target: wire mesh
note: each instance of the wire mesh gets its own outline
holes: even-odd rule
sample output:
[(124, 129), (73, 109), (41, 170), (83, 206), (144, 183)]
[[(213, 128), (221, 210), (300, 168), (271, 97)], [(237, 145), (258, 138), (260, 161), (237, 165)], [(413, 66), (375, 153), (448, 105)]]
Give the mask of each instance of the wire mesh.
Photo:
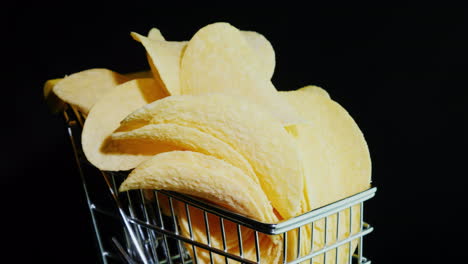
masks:
[[(374, 229), (364, 221), (364, 202), (374, 196), (376, 191), (375, 187), (291, 219), (277, 223), (263, 223), (194, 197), (162, 190), (136, 190), (119, 193), (118, 188), (128, 174), (124, 172), (102, 172), (92, 166), (85, 158), (81, 149), (80, 138), (83, 119), (71, 106), (64, 111), (65, 119), (75, 155), (96, 237), (96, 245), (102, 263), (143, 263), (147, 264), (180, 263), (264, 263), (272, 255), (277, 254), (280, 263), (371, 264), (363, 255), (363, 238)], [(269, 253), (263, 245), (277, 241), (279, 246)]]

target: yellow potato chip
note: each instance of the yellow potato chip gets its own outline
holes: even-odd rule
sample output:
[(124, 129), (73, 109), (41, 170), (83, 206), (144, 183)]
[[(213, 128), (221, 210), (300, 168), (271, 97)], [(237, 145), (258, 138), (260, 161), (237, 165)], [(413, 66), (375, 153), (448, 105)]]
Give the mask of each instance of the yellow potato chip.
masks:
[(265, 78), (271, 79), (273, 75), (276, 61), (275, 57), (275, 53), (273, 48), (270, 42), (261, 34), (257, 32), (251, 31), (241, 31), (241, 32), (248, 43), (253, 49), (257, 57), (260, 64), (260, 68), (264, 74)]
[[(313, 123), (313, 125), (305, 124), (293, 125), (300, 150), (302, 154), (307, 188), (307, 193), (311, 195), (309, 199), (310, 210), (360, 192), (370, 187), (371, 177), (371, 164), (370, 155), (367, 144), (359, 127), (345, 109), (331, 99), (312, 93), (302, 93), (298, 91), (280, 93), (283, 98), (289, 101), (304, 118)], [(324, 188), (319, 186), (329, 186)]]
[(148, 78), (146, 79), (138, 79), (132, 80), (118, 86), (111, 92), (102, 97), (94, 106), (85, 121), (82, 134), (82, 144), (84, 153), (89, 161), (96, 167), (102, 170), (108, 170), (115, 171), (132, 169), (142, 161), (153, 155), (159, 151), (166, 151), (170, 148), (163, 146), (149, 146), (139, 141), (128, 142), (129, 145), (112, 143), (109, 137), (116, 128), (119, 127), (120, 121), (131, 112), (147, 104), (165, 96), (161, 88), (157, 86), (153, 79)]
[(98, 68), (96, 69), (91, 69), (72, 74), (59, 81), (53, 88), (53, 92), (63, 101), (77, 107), (82, 113), (87, 114), (95, 103), (104, 95), (116, 87), (116, 86), (129, 80), (128, 78), (110, 70)]
[(55, 79), (47, 80), (44, 85), (43, 90), (43, 94), (46, 101), (49, 107), (52, 111), (53, 113), (57, 113), (62, 110), (65, 106), (65, 103), (56, 96), (53, 92), (53, 88), (58, 82), (62, 80), (63, 79), (57, 78), (59, 79)]
[(46, 98), (50, 95), (53, 94), (52, 91), (53, 87), (60, 81), (62, 80), (61, 78), (57, 78), (55, 79), (51, 79), (46, 81), (43, 88), (43, 94), (44, 98)]
[[(282, 97), (293, 105), (302, 117), (313, 124), (298, 124), (287, 127), (288, 131), (296, 138), (302, 156), (305, 180), (304, 197), (306, 204), (305, 211), (309, 211), (362, 191), (370, 187), (371, 175), (371, 163), (368, 148), (362, 133), (357, 125), (345, 110), (337, 103), (333, 101), (319, 89), (313, 88), (304, 88), (296, 91), (286, 92), (279, 92)], [(349, 209), (340, 216), (339, 238), (349, 237)], [(328, 245), (336, 240), (336, 215), (330, 217), (327, 229)], [(318, 228), (317, 236), (314, 240), (314, 247), (319, 248), (324, 247), (324, 221), (320, 221)], [(358, 232), (360, 215), (359, 204), (353, 208), (353, 220), (352, 233)], [(346, 263), (348, 257), (349, 245), (340, 246), (339, 255), (339, 263)], [(310, 242), (305, 241), (301, 248), (310, 248)], [(322, 255), (313, 259), (319, 263), (323, 263)], [(327, 253), (328, 259), (334, 259), (334, 252)], [(354, 241), (351, 250), (355, 249), (358, 242)], [(309, 238), (311, 232), (308, 226), (306, 231)], [(304, 255), (309, 252), (300, 252)], [(295, 244), (289, 246), (295, 248)]]
[(152, 70), (154, 78), (158, 81), (160, 80), (168, 95), (176, 95), (180, 94), (180, 64), (183, 52), (187, 42), (177, 42), (160, 40), (154, 36), (151, 38), (132, 32), (131, 34), (133, 38), (141, 43), (145, 48), (148, 55), (148, 60)]
[(160, 40), (164, 41), (165, 39), (159, 29), (155, 28), (152, 28), (149, 32), (147, 37), (150, 39), (155, 40)]
[[(350, 233), (350, 214), (349, 216), (350, 210), (346, 209), (340, 213), (339, 223), (337, 223), (338, 216), (335, 214), (328, 216), (328, 222), (325, 226), (325, 219), (321, 219), (314, 222), (314, 231), (312, 239), (311, 225), (307, 225), (301, 228), (301, 248), (299, 256), (297, 254), (297, 229), (288, 232), (287, 250), (288, 261), (293, 261), (299, 257), (305, 256), (311, 253), (311, 242), (313, 238), (313, 251), (317, 251), (323, 249), (325, 245), (325, 229), (326, 231), (327, 241), (326, 245), (329, 246), (337, 242), (337, 232), (338, 230), (338, 241), (349, 237)], [(331, 250), (326, 253), (326, 264), (345, 264), (349, 263), (349, 243), (339, 246), (338, 255), (338, 261), (336, 261), (336, 250)], [(359, 204), (352, 207), (352, 221), (351, 234), (357, 234), (360, 230), (360, 206)], [(324, 254), (317, 255), (319, 256), (314, 257), (312, 263), (317, 264), (324, 264)], [(351, 247), (351, 251), (354, 252), (357, 246), (357, 240), (353, 240)], [(303, 263), (310, 263), (310, 261), (302, 262)], [(337, 224), (340, 228), (337, 230)]]
[(134, 72), (123, 74), (126, 77), (130, 80), (137, 79), (148, 78), (152, 78), (153, 76), (152, 72), (149, 69), (148, 71), (144, 71)]
[(262, 187), (275, 208), (285, 218), (289, 218), (299, 213), (303, 187), (303, 178), (297, 146), (293, 138), (286, 131), (278, 120), (262, 107), (245, 101), (238, 97), (220, 94), (186, 95), (167, 97), (145, 106), (134, 112), (123, 120), (118, 131), (128, 131), (149, 124), (171, 123), (194, 128), (211, 135), (226, 143), (246, 158), (254, 170)]
[(171, 151), (158, 154), (143, 162), (135, 168), (121, 185), (119, 189), (121, 192), (134, 189), (160, 189), (178, 192), (202, 198), (225, 207), (234, 211), (264, 222), (274, 222), (278, 220), (265, 194), (257, 183), (256, 183), (240, 169), (212, 156), (190, 151)]
[[(188, 219), (184, 204), (177, 202), (175, 206), (179, 222), (181, 234), (186, 237), (191, 237), (190, 233), (194, 240), (201, 243), (207, 244), (207, 234), (204, 223), (204, 216), (203, 211), (197, 208), (190, 206), (188, 208), (190, 214), (191, 226), (191, 233), (188, 224)], [(282, 255), (282, 235), (273, 236), (269, 236), (259, 232), (258, 238), (260, 249), (260, 259), (265, 263), (279, 263)], [(237, 231), (237, 225), (230, 221), (224, 219), (223, 224), (225, 233), (226, 245), (226, 251), (237, 256), (239, 253), (239, 245)], [(243, 248), (243, 257), (252, 261), (256, 262), (255, 239), (255, 234), (252, 229), (241, 227), (241, 233)], [(208, 214), (208, 222), (210, 229), (210, 246), (224, 251), (220, 221), (220, 218), (212, 214)], [(208, 251), (197, 247), (196, 252), (198, 263), (210, 263), (210, 255)], [(212, 254), (213, 259), (213, 263), (225, 263), (225, 258), (216, 254)], [(194, 258), (195, 254), (189, 244), (186, 244), (189, 254)], [(228, 263), (239, 263), (231, 260), (230, 259)]]
[[(55, 79), (47, 80), (45, 84), (43, 89), (44, 97), (47, 103), (51, 109), (53, 113), (61, 111), (65, 105), (65, 102), (60, 99), (53, 91), (54, 86), (64, 78), (57, 78)], [(139, 72), (135, 72), (124, 74), (122, 75), (129, 80), (144, 78), (152, 78), (152, 71), (141, 71)], [(97, 96), (96, 101), (101, 97)], [(81, 112), (86, 115), (88, 113)], [(86, 92), (85, 90), (82, 92)]]
[(174, 124), (151, 124), (134, 130), (126, 132), (116, 132), (112, 134), (111, 138), (113, 141), (124, 140), (138, 140), (146, 142), (149, 144), (157, 145), (161, 144), (174, 146), (174, 148), (182, 150), (188, 150), (213, 156), (222, 160), (242, 170), (247, 175), (258, 183), (258, 180), (251, 166), (246, 159), (230, 146), (222, 141), (211, 135), (200, 131), (194, 128), (182, 126)]
[(244, 97), (247, 100), (265, 107), (285, 124), (290, 124), (302, 122), (290, 105), (279, 97), (277, 91), (265, 73), (257, 57), (245, 38), (238, 29), (226, 23), (215, 23), (204, 27), (197, 32), (188, 43), (182, 58), (180, 73), (181, 94), (192, 95), (217, 92)]
[(296, 91), (297, 92), (306, 92), (313, 93), (319, 95), (320, 95), (329, 99), (331, 99), (331, 98), (328, 92), (322, 88), (318, 86), (313, 85), (309, 85), (301, 88)]
[[(192, 151), (172, 151), (159, 154), (144, 162), (134, 169), (120, 187), (119, 191), (125, 191), (133, 189), (161, 189), (179, 192), (201, 198), (223, 206), (234, 212), (245, 215), (264, 222), (277, 222), (278, 220), (265, 194), (258, 184), (236, 167), (214, 157)], [(278, 258), (281, 252), (281, 237), (275, 237), (260, 235), (263, 260)], [(196, 241), (207, 243), (205, 228), (201, 211), (191, 207), (190, 212), (193, 236)], [(218, 217), (209, 216), (211, 241), (213, 247), (222, 248), (222, 241)], [(238, 246), (235, 225), (226, 221), (225, 224), (228, 252), (238, 252)], [(251, 259), (255, 259), (255, 247), (253, 233), (242, 227), (245, 256)], [(182, 235), (189, 237), (188, 222), (184, 207), (176, 202), (176, 208)], [(208, 251), (197, 250), (198, 263), (210, 263)], [(224, 259), (219, 256), (215, 256), (216, 262)], [(274, 248), (277, 252), (272, 252)]]

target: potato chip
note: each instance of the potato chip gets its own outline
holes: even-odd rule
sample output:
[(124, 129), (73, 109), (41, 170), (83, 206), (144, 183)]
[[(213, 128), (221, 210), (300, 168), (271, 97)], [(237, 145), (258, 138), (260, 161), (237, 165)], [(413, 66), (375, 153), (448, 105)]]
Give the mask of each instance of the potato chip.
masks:
[(123, 120), (118, 131), (128, 131), (149, 124), (171, 123), (194, 128), (211, 135), (226, 143), (246, 158), (254, 170), (263, 189), (274, 206), (285, 219), (299, 214), (303, 185), (303, 177), (296, 143), (283, 127), (280, 121), (263, 108), (234, 96), (219, 94), (190, 95), (170, 96), (147, 105), (134, 112)]
[(280, 93), (282, 97), (289, 101), (304, 118), (314, 123), (312, 125), (304, 124), (294, 125), (299, 146), (304, 160), (304, 168), (308, 189), (307, 193), (311, 195), (310, 200), (310, 210), (357, 193), (369, 188), (371, 179), (371, 163), (369, 151), (361, 130), (344, 108), (332, 100), (321, 95), (296, 91)]
[(241, 31), (241, 32), (248, 43), (253, 49), (254, 52), (257, 57), (260, 64), (260, 69), (264, 72), (264, 76), (268, 79), (272, 78), (274, 72), (276, 59), (275, 58), (275, 53), (273, 48), (270, 42), (261, 34), (257, 32), (251, 31)]
[(128, 78), (108, 69), (97, 68), (83, 71), (69, 75), (57, 83), (53, 88), (53, 92), (63, 101), (77, 107), (82, 113), (87, 114), (95, 103), (104, 95), (116, 87), (116, 86), (129, 80)]
[(65, 103), (56, 96), (53, 92), (53, 88), (58, 82), (62, 80), (63, 79), (60, 78), (56, 79), (52, 79), (45, 82), (43, 89), (43, 94), (46, 101), (49, 107), (53, 113), (57, 113), (62, 110), (65, 106)]
[(51, 79), (46, 81), (43, 88), (43, 94), (44, 98), (46, 98), (50, 95), (54, 93), (52, 92), (53, 88), (58, 82), (62, 80), (62, 78), (57, 78), (55, 79)]
[[(134, 169), (120, 187), (119, 191), (125, 191), (133, 189), (161, 189), (179, 192), (201, 198), (223, 206), (234, 212), (245, 215), (263, 222), (273, 223), (279, 221), (265, 194), (258, 184), (253, 181), (239, 169), (217, 158), (196, 152), (186, 151), (173, 151), (159, 154), (144, 162)], [(281, 237), (259, 236), (262, 240), (262, 257), (266, 260), (279, 255), (281, 251)], [(203, 216), (192, 207), (190, 210), (194, 239), (206, 243), (206, 236), (202, 236), (204, 228)], [(244, 251), (247, 256), (255, 257), (255, 251), (254, 238), (252, 232), (247, 232), (243, 235), (244, 243)], [(211, 228), (212, 247), (222, 247), (221, 237), (218, 229), (219, 221), (215, 224), (211, 218)], [(189, 237), (187, 221), (187, 216), (183, 214), (184, 209), (176, 204), (179, 219), (181, 226), (182, 235)], [(238, 243), (234, 243), (232, 235), (227, 235), (229, 251), (238, 250)], [(209, 257), (201, 250), (197, 250), (197, 257), (199, 257), (199, 263), (208, 263)], [(224, 229), (228, 232), (236, 232), (236, 226), (227, 222)], [(272, 254), (272, 248), (279, 250)]]
[(266, 75), (257, 57), (245, 38), (238, 29), (226, 23), (213, 23), (199, 30), (188, 43), (182, 58), (182, 62), (180, 72), (181, 94), (194, 95), (206, 93), (223, 93), (242, 97), (267, 109), (285, 124), (290, 124), (302, 122), (291, 106), (285, 101), (280, 98), (274, 86)]
[(165, 96), (160, 86), (159, 88), (153, 79), (148, 78), (146, 79), (138, 79), (132, 80), (118, 86), (111, 92), (107, 94), (98, 101), (92, 109), (85, 121), (82, 134), (82, 144), (84, 153), (89, 161), (96, 167), (102, 170), (110, 170), (115, 171), (132, 169), (142, 161), (156, 153), (166, 151), (172, 148), (165, 146), (150, 146), (138, 141), (129, 141), (127, 145), (110, 141), (109, 137), (116, 128), (119, 127), (120, 121), (131, 112), (147, 104)]
[(180, 94), (180, 64), (183, 52), (187, 42), (179, 42), (159, 40), (154, 36), (151, 38), (132, 32), (131, 34), (133, 38), (141, 43), (145, 48), (148, 55), (148, 60), (152, 70), (154, 78), (158, 81), (160, 80), (168, 95), (176, 95)]
[(123, 74), (126, 77), (130, 80), (136, 79), (151, 78), (153, 77), (151, 70), (147, 70), (149, 71), (144, 71), (134, 72)]
[(155, 40), (157, 40), (164, 41), (165, 39), (159, 29), (155, 28), (152, 28), (149, 32), (147, 37), (150, 39)]
[(134, 189), (160, 189), (178, 192), (202, 198), (225, 207), (236, 212), (253, 218), (262, 221), (272, 223), (278, 220), (265, 194), (257, 183), (256, 183), (240, 169), (212, 156), (190, 151), (172, 151), (158, 154), (143, 162), (135, 168), (121, 185), (119, 189), (121, 192)]
[(318, 86), (313, 85), (309, 85), (301, 88), (296, 91), (297, 92), (306, 92), (313, 93), (317, 95), (320, 95), (326, 98), (331, 99), (331, 98), (328, 92), (322, 88)]
[[(53, 91), (53, 89), (57, 83), (64, 79), (62, 78), (58, 78), (54, 79), (50, 79), (45, 82), (43, 91), (44, 93), (44, 97), (47, 103), (51, 109), (54, 114), (62, 110), (65, 106), (65, 102), (59, 98), (57, 96)], [(152, 71), (138, 71), (140, 72), (135, 72), (123, 74), (123, 76), (129, 80), (144, 78), (152, 78)], [(96, 100), (100, 99), (99, 95)], [(87, 114), (82, 111), (83, 114)], [(87, 91), (82, 91), (85, 92)]]
[[(251, 46), (258, 57), (262, 68), (265, 72), (265, 76), (271, 78), (273, 74), (275, 66), (275, 53), (273, 48), (270, 42), (261, 34), (257, 32), (251, 31), (241, 31), (244, 36), (249, 44)], [(159, 29), (153, 27), (149, 32), (147, 37), (150, 39), (163, 41), (166, 40), (163, 36)]]
[[(181, 234), (186, 237), (193, 237), (193, 240), (202, 243), (207, 244), (207, 234), (204, 222), (204, 216), (203, 211), (195, 207), (189, 206), (190, 219), (191, 225), (191, 233), (188, 224), (188, 218), (183, 203), (176, 203), (175, 206), (179, 222), (180, 230)], [(282, 236), (269, 236), (259, 232), (258, 235), (260, 258), (264, 263), (279, 263), (282, 255)], [(237, 233), (237, 225), (229, 220), (224, 219), (223, 224), (226, 243), (226, 251), (234, 255), (239, 255), (239, 245)], [(257, 260), (255, 246), (255, 234), (252, 229), (241, 226), (241, 232), (243, 249), (243, 257), (255, 262)], [(212, 214), (208, 214), (208, 222), (210, 229), (210, 243), (211, 247), (216, 248), (220, 250), (224, 250), (220, 222), (220, 218)], [(197, 248), (196, 252), (198, 263), (211, 263), (209, 251)], [(225, 259), (220, 255), (212, 254), (213, 259), (213, 263), (225, 263)], [(185, 244), (193, 260), (195, 254), (189, 244)], [(231, 260), (228, 263), (238, 263)]]
[[(304, 211), (309, 211), (352, 195), (369, 188), (371, 179), (371, 163), (368, 148), (362, 133), (357, 125), (345, 110), (337, 103), (333, 101), (320, 89), (308, 87), (296, 91), (286, 92), (280, 92), (281, 96), (297, 109), (303, 118), (313, 123), (313, 125), (305, 124), (298, 124), (287, 127), (288, 131), (296, 137), (300, 151), (302, 155), (305, 180), (304, 198), (308, 204)], [(339, 238), (349, 237), (349, 210), (344, 212), (340, 219)], [(333, 239), (327, 241), (330, 243), (336, 241), (336, 215), (329, 218), (329, 224), (327, 229), (328, 237)], [(324, 246), (324, 221), (318, 223), (320, 232), (315, 232), (320, 240), (314, 240), (314, 247), (319, 248)], [(359, 232), (359, 204), (353, 208), (353, 232)], [(339, 263), (346, 263), (349, 246), (341, 246), (339, 252)], [(310, 243), (301, 246), (305, 248), (310, 247)], [(334, 251), (326, 254), (334, 257)], [(320, 257), (313, 259), (323, 263)], [(356, 240), (352, 246), (353, 252), (356, 245)], [(310, 227), (306, 227), (310, 237)]]
[[(338, 232), (338, 241), (349, 237), (350, 232), (350, 210), (347, 209), (340, 212), (339, 224), (337, 221), (338, 219), (336, 214), (333, 214), (327, 217), (328, 222), (325, 226), (325, 219), (316, 220), (313, 225), (314, 227), (313, 237), (312, 238), (311, 225), (306, 225), (301, 228), (301, 248), (299, 256), (297, 254), (297, 229), (288, 232), (287, 251), (288, 261), (292, 261), (299, 257), (305, 256), (311, 253), (311, 242), (313, 239), (313, 250), (316, 251), (323, 249), (325, 245), (325, 229), (326, 231), (326, 245), (329, 246), (337, 242), (337, 230)], [(339, 246), (338, 255), (338, 261), (335, 261), (336, 257), (336, 250), (331, 250), (326, 253), (326, 264), (345, 264), (349, 263), (349, 243)], [(351, 231), (353, 235), (360, 231), (360, 205), (358, 204), (352, 207), (352, 224)], [(315, 264), (324, 264), (324, 254), (317, 255), (319, 256), (314, 257), (312, 262)], [(352, 240), (351, 251), (354, 252), (357, 246), (358, 240)], [(310, 261), (302, 262), (303, 263), (310, 263)]]
[(111, 138), (113, 141), (124, 140), (138, 140), (147, 142), (147, 144), (158, 145), (160, 144), (174, 146), (174, 148), (181, 150), (188, 150), (213, 156), (241, 169), (248, 176), (258, 183), (258, 180), (251, 166), (246, 159), (230, 146), (222, 141), (211, 135), (200, 131), (194, 128), (182, 126), (174, 124), (152, 124), (127, 132), (117, 132), (112, 134)]

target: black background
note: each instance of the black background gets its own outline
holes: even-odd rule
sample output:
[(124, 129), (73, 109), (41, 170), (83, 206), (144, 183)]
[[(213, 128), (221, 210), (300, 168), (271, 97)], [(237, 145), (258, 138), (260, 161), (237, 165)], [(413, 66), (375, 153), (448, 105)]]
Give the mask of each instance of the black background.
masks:
[(296, 7), (260, 8), (236, 5), (214, 8), (164, 7), (128, 3), (124, 6), (111, 5), (99, 9), (96, 5), (84, 6), (16, 6), (6, 10), (3, 23), (2, 40), (3, 44), (2, 137), (4, 144), (2, 151), (2, 233), (2, 258), (12, 256), (20, 263), (36, 260), (58, 263), (73, 262), (96, 263), (88, 213), (63, 121), (60, 117), (50, 114), (42, 98), (42, 85), (47, 80), (91, 68), (107, 68), (123, 73), (148, 69), (143, 48), (129, 36), (130, 31), (146, 34), (151, 27), (158, 27), (168, 40), (188, 40), (200, 27), (213, 22), (226, 21), (241, 29), (258, 31), (266, 36), (275, 48), (277, 60), (273, 82), (279, 90), (291, 90), (310, 84), (322, 86), (352, 115), (366, 136), (373, 160), (373, 184), (378, 187), (377, 196), (367, 203), (366, 218), (377, 229), (365, 239), (365, 255), (376, 263), (448, 263), (448, 259), (461, 261), (462, 250), (456, 248), (457, 238), (466, 238), (467, 233), (462, 214), (467, 209), (465, 193), (467, 134), (467, 75), (468, 23), (467, 10), (459, 7), (420, 6), (384, 7), (337, 6), (333, 8), (311, 7)]

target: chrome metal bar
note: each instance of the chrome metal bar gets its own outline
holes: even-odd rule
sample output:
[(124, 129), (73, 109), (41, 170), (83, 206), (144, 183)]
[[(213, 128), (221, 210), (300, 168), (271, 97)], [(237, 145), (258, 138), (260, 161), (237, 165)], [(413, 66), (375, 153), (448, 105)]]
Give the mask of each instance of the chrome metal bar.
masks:
[[(158, 215), (159, 221), (160, 221), (160, 225), (162, 229), (165, 229), (164, 218), (163, 220), (161, 206), (158, 195), (158, 192), (155, 191), (155, 198)], [(163, 250), (165, 253), (166, 254), (168, 263), (172, 263), (172, 261), (169, 246), (166, 235), (163, 235)]]
[(275, 233), (280, 233), (291, 230), (305, 224), (313, 222), (325, 216), (328, 216), (347, 208), (350, 206), (357, 204), (374, 197), (377, 189), (378, 188), (374, 187), (367, 190), (344, 199), (338, 201), (328, 205), (313, 210), (309, 212), (293, 218), (287, 220), (277, 224), (270, 224), (271, 231)]
[(161, 192), (170, 196), (178, 197), (177, 199), (199, 209), (203, 210), (249, 228), (253, 229), (266, 234), (274, 235), (283, 233), (299, 227), (300, 226), (313, 222), (319, 219), (332, 214), (369, 199), (375, 196), (376, 189), (378, 188), (374, 187), (367, 190), (344, 199), (314, 210), (293, 218), (277, 223), (264, 223), (253, 219), (246, 216), (229, 211), (221, 207), (187, 195), (171, 192), (161, 190)]
[(366, 258), (363, 256), (362, 257), (362, 262), (358, 264), (371, 264), (371, 261)]
[[(149, 242), (149, 249), (147, 245), (146, 247), (146, 251), (151, 253), (153, 257), (150, 259), (157, 259), (157, 254), (156, 249), (157, 245), (154, 237), (154, 233), (152, 230), (146, 229)], [(140, 190), (140, 198), (142, 202), (143, 211), (143, 215), (144, 219), (147, 223), (151, 223), (151, 218), (149, 212), (149, 210), (146, 205), (145, 198), (146, 200), (143, 190)], [(155, 261), (150, 261), (153, 262)]]
[[(187, 218), (187, 224), (188, 224), (190, 240), (193, 241), (193, 234), (191, 218), (189, 206), (187, 203), (184, 203), (185, 210)], [(194, 244), (192, 244), (192, 250), (193, 254), (194, 262), (196, 264), (198, 263), (198, 260), (196, 248)]]
[[(337, 212), (337, 216), (336, 233), (336, 241), (339, 241), (339, 233), (340, 229), (339, 231), (340, 221), (340, 212)], [(339, 251), (340, 247), (337, 247), (335, 253), (335, 263), (338, 264), (339, 256)]]
[(195, 264), (199, 263), (198, 262), (197, 247), (193, 244), (192, 243), (193, 256), (193, 260)]
[(111, 187), (115, 195), (116, 193), (116, 196), (119, 192), (118, 191), (117, 185), (118, 186), (115, 180), (116, 176), (115, 178), (114, 175), (111, 175), (110, 179), (111, 178), (112, 185)]
[[(105, 178), (110, 178), (110, 181), (105, 181), (111, 183), (111, 186), (108, 186), (108, 187), (111, 191), (112, 196), (116, 199), (118, 198), (118, 187), (117, 189), (118, 184), (116, 182), (116, 178), (117, 176), (115, 172), (110, 173), (110, 172), (104, 173), (106, 172), (101, 172), (102, 176)], [(129, 254), (135, 253), (132, 250), (133, 245), (132, 244), (132, 237), (131, 239), (129, 232), (125, 228), (124, 232), (126, 244), (127, 252)]]
[[(358, 253), (359, 257), (358, 261), (360, 261), (357, 263), (362, 263), (363, 261), (363, 239), (362, 235), (359, 239)], [(364, 207), (362, 202), (361, 201), (360, 208), (360, 229), (361, 233), (363, 229), (363, 219)]]
[(255, 247), (256, 255), (256, 259), (257, 263), (260, 263), (261, 259), (261, 255), (259, 242), (258, 233), (257, 231), (254, 231)]
[(211, 242), (210, 231), (209, 221), (208, 216), (206, 210), (204, 213), (203, 211), (204, 221), (205, 229), (206, 233), (207, 243), (208, 246), (211, 246)]
[(286, 231), (283, 235), (283, 263), (287, 263), (287, 246), (288, 234)]
[[(226, 253), (227, 251), (226, 234), (225, 235), (224, 219), (221, 217), (219, 217), (220, 227), (222, 239), (223, 247), (223, 249)], [(227, 264), (228, 262), (228, 260), (226, 256), (225, 258), (225, 263)]]
[(106, 173), (102, 172), (102, 173), (112, 195), (117, 206), (118, 210), (119, 213), (124, 224), (126, 230), (129, 234), (130, 238), (136, 250), (136, 253), (140, 260), (145, 264), (149, 264), (146, 256), (141, 246), (141, 244), (139, 240), (137, 240), (135, 233), (132, 227), (129, 222), (129, 218), (128, 217), (124, 211), (122, 204), (120, 202), (116, 193), (114, 193), (109, 180), (109, 175)]
[[(324, 247), (327, 247), (328, 239), (327, 240), (328, 236), (328, 216), (324, 217), (325, 221), (324, 234)], [(326, 263), (327, 256), (327, 252), (329, 251), (325, 251), (323, 255), (323, 263)]]
[(132, 264), (136, 264), (131, 257), (130, 257), (122, 246), (115, 237), (112, 237), (112, 241), (114, 244), (118, 251), (127, 263)]
[[(310, 253), (308, 254), (313, 253), (314, 245), (314, 223), (316, 222), (312, 222), (311, 225), (311, 242)], [(310, 259), (310, 264), (313, 264), (313, 258)]]
[(365, 227), (362, 231), (355, 234), (345, 239), (339, 241), (331, 245), (326, 246), (312, 253), (295, 260), (288, 263), (289, 264), (293, 264), (300, 263), (311, 258), (319, 255), (333, 249), (351, 241), (357, 238), (362, 237), (368, 234), (373, 231), (373, 227), (372, 227), (368, 225), (364, 225)]
[(177, 235), (172, 232), (155, 225), (148, 224), (138, 219), (129, 219), (129, 221), (138, 224), (142, 225), (148, 228), (154, 229), (155, 231), (167, 236), (175, 239), (179, 239), (184, 242), (188, 243), (207, 250), (220, 255), (225, 256), (236, 261), (243, 263), (254, 264), (258, 264), (248, 259), (242, 258), (237, 255), (232, 254), (228, 252), (223, 252), (225, 251), (212, 247), (210, 247), (205, 244), (192, 239), (187, 238), (181, 235)]
[[(210, 228), (209, 223), (208, 214), (205, 210), (203, 213), (205, 228), (207, 241), (207, 245), (210, 247), (211, 247), (211, 243)], [(210, 263), (213, 264), (213, 254), (211, 250), (209, 251)]]
[[(107, 264), (107, 261), (104, 255), (105, 250), (102, 242), (99, 228), (95, 214), (93, 208), (94, 206), (91, 201), (87, 185), (85, 176), (79, 159), (79, 155), (78, 148), (76, 144), (74, 136), (72, 126), (74, 125), (69, 123), (68, 121), (68, 125), (67, 129), (70, 139), (74, 154), (77, 165), (78, 170), (82, 183), (83, 190), (85, 195), (88, 207), (89, 212), (91, 216), (91, 219), (94, 230), (97, 243), (100, 252), (101, 260), (103, 264)], [(66, 116), (64, 117), (67, 119), (70, 117)]]
[[(349, 234), (351, 237), (353, 230), (352, 226), (353, 224), (353, 219), (352, 212), (353, 214), (352, 207), (354, 206), (350, 206), (349, 209)], [(352, 264), (352, 257), (354, 252), (352, 252), (352, 241), (350, 241), (348, 245), (349, 246), (348, 259), (348, 263), (351, 264)]]
[[(168, 197), (169, 199), (170, 210), (171, 212), (173, 225), (175, 234), (179, 235), (178, 224), (176, 219), (176, 215), (174, 210), (173, 199), (172, 197)], [(184, 253), (183, 248), (181, 244), (180, 240), (177, 240), (177, 245), (180, 257), (182, 264), (185, 264)]]
[(156, 204), (157, 212), (158, 217), (161, 228), (165, 229), (165, 225), (163, 220), (161, 206), (158, 195), (158, 191), (154, 191), (154, 196)]
[[(128, 203), (128, 211), (130, 215), (130, 217), (135, 218), (137, 217), (134, 209), (133, 200), (130, 194), (130, 192), (126, 192), (126, 195)], [(135, 232), (135, 234), (137, 238), (137, 240), (141, 242), (145, 241), (144, 233), (143, 232), (142, 227), (137, 225), (136, 228), (135, 226), (137, 232)], [(142, 246), (144, 246), (143, 243)]]
[[(118, 197), (118, 189), (117, 187), (118, 185), (115, 180), (117, 176), (115, 172), (102, 172), (101, 170), (101, 174), (106, 181), (107, 184), (111, 194), (114, 200), (119, 198)], [(127, 253), (129, 254), (133, 254), (132, 247), (133, 247), (132, 240), (128, 231), (124, 227), (124, 232), (126, 245)]]
[(300, 226), (297, 230), (298, 233), (297, 238), (297, 253), (296, 258), (299, 258), (301, 255), (301, 228)]
[(242, 257), (244, 256), (243, 247), (243, 241), (241, 227), (238, 223), (237, 226), (237, 234), (238, 238), (239, 252), (239, 256)]
[(193, 233), (191, 219), (189, 206), (188, 204), (184, 204), (186, 214), (187, 218), (188, 225), (189, 231), (190, 239), (193, 239)]

